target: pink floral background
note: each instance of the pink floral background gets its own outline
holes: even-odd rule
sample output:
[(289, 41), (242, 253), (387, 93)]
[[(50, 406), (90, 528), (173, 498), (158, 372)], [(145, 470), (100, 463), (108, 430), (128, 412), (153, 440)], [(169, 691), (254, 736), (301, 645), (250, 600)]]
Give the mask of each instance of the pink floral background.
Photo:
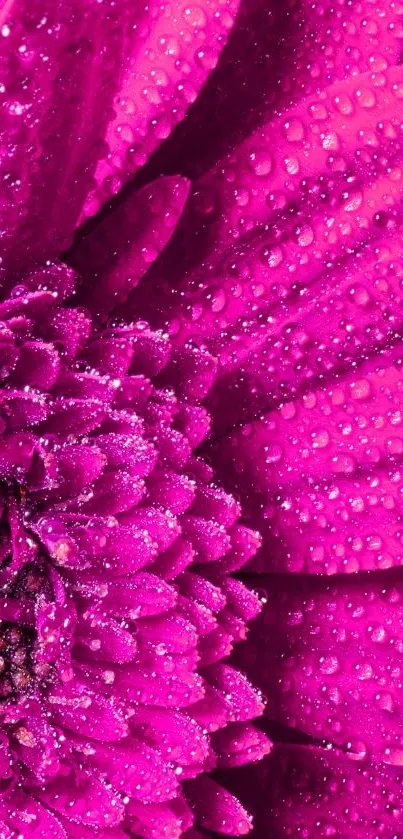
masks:
[(402, 219), (403, 215), (403, 4), (396, 0), (210, 0), (137, 3), (127, 0), (0, 0), (0, 374), (2, 379), (0, 426), (0, 839), (87, 839), (169, 839), (246, 834), (269, 839), (402, 839), (403, 537)]

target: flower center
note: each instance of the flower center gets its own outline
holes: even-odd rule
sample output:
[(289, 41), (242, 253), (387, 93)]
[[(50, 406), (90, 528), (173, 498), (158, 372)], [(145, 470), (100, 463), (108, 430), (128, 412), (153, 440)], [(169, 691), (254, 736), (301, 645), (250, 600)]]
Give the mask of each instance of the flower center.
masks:
[(7, 622), (2, 622), (0, 626), (0, 700), (14, 698), (18, 695), (29, 693), (35, 680), (34, 657), (35, 638), (36, 634), (34, 629), (23, 627)]
[(45, 559), (41, 547), (26, 531), (23, 522), (26, 494), (19, 486), (5, 486), (3, 491), (4, 499), (3, 513), (0, 522), (0, 589), (1, 595), (0, 626), (0, 700), (14, 700), (32, 692), (37, 681), (47, 675), (49, 667), (42, 673), (43, 667), (37, 664), (35, 660), (37, 641), (37, 631), (35, 627), (35, 607), (41, 597), (48, 593), (49, 585)]

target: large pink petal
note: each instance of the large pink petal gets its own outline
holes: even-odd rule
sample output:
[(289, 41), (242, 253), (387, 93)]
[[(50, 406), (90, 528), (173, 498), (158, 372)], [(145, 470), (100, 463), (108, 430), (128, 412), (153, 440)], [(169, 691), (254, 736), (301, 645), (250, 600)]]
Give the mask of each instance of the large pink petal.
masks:
[[(83, 293), (85, 304), (98, 316), (105, 317), (111, 309), (124, 302), (132, 289), (136, 287), (141, 278), (166, 244), (175, 228), (188, 196), (188, 184), (183, 178), (160, 178), (121, 203), (113, 214), (113, 224), (109, 223), (109, 217), (73, 249), (69, 260), (85, 279), (86, 283)], [(95, 296), (93, 287), (94, 275), (97, 279), (97, 292)]]
[[(158, 167), (167, 172), (182, 171), (194, 180), (207, 170), (241, 140), (270, 117), (299, 99), (321, 90), (335, 81), (345, 79), (369, 69), (378, 71), (399, 61), (402, 39), (401, 8), (392, 0), (376, 2), (341, 3), (336, 8), (329, 2), (314, 5), (308, 0), (285, 0), (280, 4), (275, 0), (246, 0), (242, 3), (232, 35), (216, 69), (211, 75), (196, 103), (179, 129), (160, 149), (151, 171), (158, 171)], [(222, 172), (221, 166), (210, 179), (213, 189)], [(199, 204), (203, 223), (203, 207), (209, 207), (204, 201)]]
[[(209, 195), (210, 207), (205, 224), (210, 243), (202, 269), (198, 267), (182, 282), (181, 291), (188, 290), (185, 304), (176, 303), (166, 282), (166, 304), (174, 307), (172, 329), (179, 331), (179, 341), (191, 334), (217, 334), (245, 314), (255, 316), (290, 295), (296, 284), (311, 284), (322, 273), (324, 262), (328, 270), (347, 246), (351, 248), (377, 234), (376, 217), (398, 207), (400, 191), (399, 179), (377, 162), (376, 150), (383, 149), (390, 163), (399, 168), (399, 148), (390, 132), (394, 127), (398, 138), (400, 130), (396, 110), (401, 92), (402, 68), (394, 67), (380, 73), (364, 74), (328, 88), (320, 95), (313, 95), (257, 130), (229, 155), (212, 185), (208, 176), (198, 184), (198, 202)], [(197, 208), (190, 202), (187, 228), (197, 225)], [(333, 222), (325, 225), (324, 209)], [(153, 290), (158, 281), (153, 278)]]
[(384, 766), (366, 761), (354, 761), (339, 752), (309, 747), (281, 746), (274, 750), (273, 754), (267, 761), (263, 771), (257, 770), (255, 782), (259, 808), (257, 836), (269, 836), (275, 839), (295, 839), (300, 836), (313, 839), (352, 839), (374, 839), (381, 836), (385, 839), (394, 839), (399, 836), (402, 810), (402, 770), (400, 766)]
[(357, 372), (346, 373), (327, 386), (309, 391), (302, 398), (283, 403), (282, 407), (235, 433), (218, 447), (218, 459), (230, 480), (239, 488), (252, 521), (263, 531), (265, 542), (260, 554), (260, 568), (332, 574), (342, 572), (382, 569), (400, 565), (402, 560), (400, 530), (401, 478), (398, 466), (403, 448), (401, 401), (400, 350), (399, 346), (387, 353), (365, 359)]
[(309, 578), (279, 576), (277, 580), (263, 576), (252, 579), (265, 593), (266, 604), (262, 615), (252, 627), (248, 644), (239, 647), (237, 653), (240, 663), (267, 697), (265, 712), (267, 718), (295, 730), (291, 737), (298, 736), (299, 732), (361, 757), (368, 755), (388, 763), (401, 763), (403, 758), (403, 732), (400, 684), (402, 676), (401, 651), (403, 647), (402, 618), (403, 587), (396, 571), (368, 575), (367, 580), (361, 575), (339, 577), (330, 588), (325, 577)]
[(126, 48), (120, 70), (119, 87), (113, 102), (113, 114), (105, 134), (106, 151), (99, 160), (95, 174), (95, 185), (83, 210), (82, 219), (91, 214), (143, 165), (155, 149), (169, 134), (186, 113), (215, 64), (232, 28), (238, 8), (237, 0), (204, 2), (190, 6), (182, 0), (173, 6), (163, 8), (154, 0), (146, 8), (137, 26), (128, 30)]
[[(19, 268), (56, 255), (69, 245), (78, 219), (90, 215), (133, 174), (184, 115), (215, 63), (232, 27), (237, 9), (236, 0), (229, 0), (224, 7), (218, 3), (189, 7), (184, 3), (169, 10), (157, 5), (133, 4), (124, 0), (105, 9), (95, 2), (83, 8), (79, 0), (59, 0), (48, 9), (45, 24), (41, 0), (7, 0), (1, 11), (2, 39), (1, 75), (2, 79), (2, 186), (0, 211), (3, 266), (5, 270)], [(203, 50), (208, 40), (208, 58)]]
[(67, 245), (91, 185), (91, 180), (105, 134), (113, 99), (119, 87), (119, 75), (127, 25), (138, 17), (124, 2), (106, 12), (93, 2), (84, 8), (79, 0), (59, 0), (47, 8), (45, 23), (43, 3), (38, 0), (6, 0), (0, 13), (2, 32), (1, 74), (2, 78), (2, 127), (1, 136), (3, 151), (1, 161), (2, 184), (0, 217), (3, 234), (2, 244), (3, 266), (15, 268), (55, 255)]

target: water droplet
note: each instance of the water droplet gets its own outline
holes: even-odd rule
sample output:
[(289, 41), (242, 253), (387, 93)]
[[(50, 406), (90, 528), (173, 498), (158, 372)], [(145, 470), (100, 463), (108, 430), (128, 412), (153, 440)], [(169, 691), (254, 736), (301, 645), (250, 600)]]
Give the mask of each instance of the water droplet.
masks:
[(286, 121), (283, 125), (283, 131), (284, 135), (288, 141), (293, 143), (302, 141), (304, 137), (304, 127), (302, 122), (298, 119), (293, 118)]
[(272, 158), (267, 149), (265, 148), (257, 148), (250, 153), (248, 160), (250, 168), (254, 171), (254, 173), (260, 177), (269, 175), (272, 170)]
[(184, 16), (187, 23), (193, 27), (198, 28), (202, 28), (206, 26), (207, 22), (206, 15), (202, 7), (198, 6), (192, 6), (186, 8), (184, 12)]

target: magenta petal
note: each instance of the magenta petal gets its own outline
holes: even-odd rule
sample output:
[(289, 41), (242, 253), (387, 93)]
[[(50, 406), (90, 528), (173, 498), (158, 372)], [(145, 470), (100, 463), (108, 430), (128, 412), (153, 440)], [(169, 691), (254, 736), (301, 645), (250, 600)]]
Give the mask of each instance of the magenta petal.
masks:
[(144, 495), (145, 489), (143, 481), (138, 478), (134, 478), (130, 473), (117, 470), (113, 470), (105, 473), (100, 476), (89, 496), (87, 500), (80, 504), (80, 508), (87, 512), (99, 515), (115, 515), (131, 508), (137, 505)]
[(228, 605), (235, 615), (247, 622), (257, 616), (261, 610), (261, 604), (257, 595), (238, 580), (228, 577), (223, 584), (223, 590), (227, 598)]
[(221, 525), (213, 521), (210, 521), (194, 516), (189, 515), (182, 518), (183, 534), (191, 543), (195, 551), (196, 561), (200, 563), (214, 563), (222, 556), (226, 554), (230, 547), (230, 538), (228, 534)]
[[(400, 371), (399, 350), (393, 350), (380, 361), (377, 356), (367, 361), (358, 374), (345, 374), (338, 384), (311, 390), (301, 398), (289, 402), (227, 439), (217, 456), (241, 490), (251, 516), (257, 507), (264, 510), (263, 530), (265, 539), (258, 568), (330, 574), (387, 568), (400, 565), (401, 545), (396, 515), (398, 487), (388, 468), (400, 457), (401, 439), (398, 430), (400, 419)], [(370, 471), (377, 468), (377, 486), (371, 487)], [(369, 426), (364, 436), (359, 431), (359, 422)], [(352, 425), (351, 416), (354, 411), (358, 419)], [(383, 542), (382, 535), (387, 532), (387, 542)], [(320, 507), (322, 516), (316, 515)]]
[(193, 625), (179, 614), (173, 613), (169, 613), (152, 618), (137, 621), (137, 636), (142, 643), (154, 646), (159, 646), (167, 652), (174, 653), (185, 653), (189, 650), (193, 649), (198, 644), (198, 635)]
[(84, 209), (84, 215), (91, 214), (141, 166), (160, 143), (183, 117), (215, 64), (231, 30), (238, 7), (236, 0), (227, 0), (222, 7), (217, 1), (191, 8), (181, 0), (171, 14), (165, 14), (155, 1), (147, 9), (147, 14), (139, 20), (127, 45), (122, 59), (119, 95), (114, 104), (114, 115), (109, 124), (106, 136), (107, 154), (99, 163), (95, 175), (97, 185)]
[(27, 342), (21, 347), (17, 364), (11, 378), (12, 384), (36, 387), (42, 390), (50, 389), (58, 377), (60, 366), (59, 356), (55, 347), (51, 344), (47, 344), (36, 341), (37, 342)]
[(200, 637), (207, 635), (217, 627), (217, 620), (212, 610), (207, 607), (202, 603), (197, 603), (186, 597), (180, 595), (177, 603), (178, 609), (196, 628)]
[(166, 760), (180, 766), (192, 765), (196, 763), (201, 764), (208, 758), (210, 750), (208, 740), (202, 729), (191, 717), (177, 711), (163, 708), (148, 708), (144, 706), (137, 708), (131, 722), (131, 727), (135, 735), (159, 750)]
[(179, 839), (193, 823), (193, 816), (188, 806), (183, 798), (178, 798), (169, 803), (157, 805), (146, 805), (132, 800), (128, 807), (128, 824), (134, 835), (145, 839), (162, 839), (168, 835), (172, 839)]
[(60, 309), (51, 311), (48, 316), (44, 318), (39, 327), (40, 335), (47, 341), (57, 342), (63, 358), (68, 361), (73, 360), (79, 353), (89, 336), (91, 325), (89, 318), (83, 311), (77, 310), (72, 310)]
[(266, 836), (267, 832), (276, 839), (292, 839), (305, 831), (314, 839), (321, 839), (325, 836), (346, 838), (352, 836), (363, 839), (381, 834), (389, 839), (398, 835), (401, 800), (402, 771), (400, 766), (391, 766), (365, 761), (353, 761), (340, 752), (309, 747), (279, 746), (268, 761), (264, 773), (258, 772), (259, 781), (260, 811), (259, 835)]
[(239, 672), (228, 665), (220, 663), (214, 665), (207, 670), (207, 674), (208, 679), (215, 688), (225, 696), (226, 701), (230, 703), (234, 720), (248, 720), (261, 715), (263, 708), (263, 704), (261, 696), (254, 690), (244, 674)]
[(229, 573), (237, 571), (251, 559), (257, 552), (261, 544), (261, 537), (258, 531), (237, 524), (230, 530), (231, 544), (231, 548), (219, 562), (219, 568), (222, 573)]
[[(16, 836), (26, 836), (33, 839), (49, 839), (50, 835), (56, 839), (66, 839), (66, 834), (61, 824), (56, 817), (47, 808), (42, 806), (37, 800), (21, 791), (15, 790), (7, 799), (3, 800), (1, 810), (6, 810), (7, 814), (4, 819), (8, 824), (10, 828), (10, 838)], [(8, 839), (7, 833), (4, 839)]]
[(4, 409), (7, 419), (7, 426), (10, 431), (20, 429), (28, 428), (44, 421), (49, 416), (49, 410), (46, 398), (34, 391), (10, 390), (5, 393), (3, 397), (5, 405)]
[(147, 488), (151, 498), (154, 503), (170, 510), (175, 515), (179, 515), (187, 510), (191, 505), (194, 499), (194, 484), (192, 480), (184, 475), (179, 475), (174, 472), (167, 472), (154, 472), (147, 482)]
[(195, 604), (200, 604), (215, 613), (225, 607), (226, 603), (226, 599), (221, 589), (205, 578), (192, 572), (186, 572), (180, 576), (178, 581), (181, 592), (185, 595)]
[(0, 441), (0, 473), (3, 478), (13, 476), (20, 480), (25, 478), (32, 464), (34, 456), (36, 442), (34, 437), (28, 434), (20, 433), (17, 432), (9, 435), (3, 435)]
[(165, 378), (176, 386), (176, 390), (180, 396), (191, 403), (196, 403), (204, 399), (210, 390), (216, 377), (218, 368), (217, 359), (204, 349), (189, 344), (174, 353), (165, 374)]
[(202, 406), (183, 403), (176, 417), (176, 423), (178, 427), (186, 436), (193, 448), (197, 448), (206, 438), (210, 429), (210, 417), (208, 411)]
[(228, 527), (235, 523), (240, 514), (240, 507), (233, 497), (223, 491), (223, 490), (213, 486), (202, 487), (198, 488), (195, 502), (192, 509), (192, 514), (198, 516), (202, 515), (205, 519), (212, 519), (217, 522)]
[(231, 705), (223, 693), (207, 684), (204, 696), (197, 702), (193, 704), (189, 712), (194, 720), (207, 732), (216, 732), (220, 727), (224, 727), (233, 717)]
[(157, 803), (168, 801), (176, 796), (178, 792), (178, 779), (158, 752), (144, 743), (133, 740), (128, 740), (118, 745), (108, 746), (95, 743), (93, 747), (83, 749), (86, 763), (116, 790), (146, 804)]
[(194, 552), (190, 543), (178, 537), (174, 542), (165, 552), (160, 555), (154, 563), (151, 569), (158, 574), (164, 579), (168, 581), (176, 577), (192, 564), (194, 557)]
[(252, 821), (237, 799), (207, 776), (201, 776), (197, 779), (187, 783), (186, 794), (194, 808), (196, 821), (202, 827), (225, 835), (238, 836), (247, 834), (251, 830)]
[(115, 397), (116, 389), (112, 381), (104, 376), (99, 375), (98, 371), (93, 371), (81, 373), (76, 371), (64, 371), (59, 375), (56, 383), (53, 389), (53, 394), (58, 397), (70, 398), (78, 400), (94, 399), (104, 403), (109, 406)]
[[(401, 753), (403, 748), (400, 682), (400, 648), (402, 644), (402, 585), (400, 580), (372, 577), (367, 580), (349, 576), (339, 577), (329, 589), (326, 577), (306, 578), (304, 584), (298, 575), (284, 587), (284, 577), (276, 585), (272, 579), (262, 576), (254, 579), (265, 591), (267, 603), (261, 616), (251, 628), (248, 662), (248, 673), (267, 695), (267, 717), (360, 756), (366, 755), (388, 762)], [(239, 653), (242, 662), (243, 652), (240, 646)]]
[(114, 615), (135, 620), (141, 617), (160, 614), (162, 612), (167, 611), (175, 605), (177, 594), (173, 587), (151, 574), (140, 572), (129, 580), (122, 579), (110, 581), (107, 593), (103, 592), (102, 604), (104, 608), (108, 608)]
[(65, 829), (68, 839), (127, 839), (127, 833), (123, 830), (119, 828), (100, 828), (95, 831), (93, 828), (86, 827), (83, 823), (76, 824), (64, 818), (62, 822)]
[(157, 546), (149, 534), (140, 528), (122, 525), (115, 519), (110, 518), (106, 521), (101, 517), (90, 517), (82, 519), (78, 517), (77, 521), (72, 523), (71, 536), (78, 548), (83, 563), (90, 561), (94, 568), (102, 569), (106, 566), (108, 573), (114, 576), (120, 576), (126, 573), (131, 574), (152, 561), (157, 551)]
[(68, 839), (127, 839), (127, 833), (123, 830), (119, 828), (100, 828), (95, 831), (91, 828), (87, 827), (82, 823), (76, 825), (72, 822), (62, 818), (63, 825), (66, 831)]
[(117, 694), (131, 701), (146, 705), (178, 709), (185, 708), (202, 698), (204, 691), (203, 681), (199, 675), (187, 671), (187, 667), (183, 672), (173, 673), (160, 673), (143, 669), (137, 665), (131, 666), (130, 665), (117, 671), (115, 682)]
[(87, 653), (89, 658), (93, 660), (109, 661), (121, 664), (131, 661), (135, 658), (137, 650), (137, 643), (134, 635), (114, 620), (95, 613), (86, 615), (79, 621), (77, 629), (77, 641), (80, 650)]
[(39, 709), (35, 709), (37, 713), (28, 713), (22, 724), (16, 727), (14, 731), (15, 742), (13, 746), (19, 758), (31, 771), (36, 777), (40, 783), (46, 783), (58, 773), (60, 767), (60, 763), (57, 751), (57, 743), (54, 731), (43, 718)]
[(74, 775), (61, 776), (46, 787), (38, 792), (41, 801), (58, 813), (66, 818), (95, 828), (112, 827), (120, 823), (123, 813), (123, 807), (113, 791), (94, 776), (88, 773), (80, 773), (79, 779), (75, 780)]
[(180, 526), (177, 520), (169, 510), (165, 511), (161, 510), (156, 507), (144, 507), (138, 507), (125, 513), (121, 518), (124, 522), (135, 527), (139, 532), (143, 531), (158, 547), (160, 551), (167, 550), (181, 533)]
[(233, 638), (232, 633), (228, 632), (219, 622), (216, 627), (208, 634), (201, 638), (198, 649), (200, 657), (200, 664), (203, 668), (220, 661), (223, 659), (228, 658), (233, 648)]
[(49, 696), (52, 718), (54, 722), (83, 736), (87, 736), (107, 742), (122, 739), (127, 733), (127, 726), (122, 713), (116, 703), (100, 695), (96, 695), (83, 684), (75, 683), (71, 685), (67, 684), (52, 690)]
[[(108, 219), (97, 227), (87, 238), (80, 242), (70, 257), (70, 261), (86, 280), (87, 287), (84, 294), (85, 304), (98, 316), (103, 318), (118, 305), (124, 303), (130, 292), (135, 287), (164, 247), (175, 229), (178, 220), (188, 196), (188, 183), (182, 178), (161, 178), (132, 195), (117, 208), (113, 217), (113, 227)], [(98, 291), (95, 299), (93, 294), (92, 281), (95, 274), (97, 278)]]
[(149, 474), (152, 470), (155, 464), (157, 457), (157, 453), (153, 445), (147, 441), (141, 436), (128, 436), (128, 434), (109, 433), (111, 434), (97, 435), (96, 440), (96, 444), (104, 453), (107, 457), (108, 465), (110, 469), (126, 469), (134, 476), (143, 477)]
[[(381, 58), (384, 73), (368, 72), (334, 84), (321, 95), (316, 91), (288, 110), (280, 106), (281, 116), (269, 121), (250, 135), (210, 173), (198, 182), (183, 229), (183, 236), (190, 254), (189, 229), (194, 231), (194, 244), (196, 248), (200, 217), (199, 205), (205, 201), (212, 208), (204, 214), (205, 236), (209, 244), (203, 264), (186, 273), (182, 282), (166, 274), (177, 272), (177, 258), (183, 241), (173, 253), (172, 264), (159, 269), (149, 285), (149, 302), (142, 300), (143, 311), (159, 309), (170, 319), (172, 332), (180, 343), (201, 334), (209, 341), (209, 349), (221, 357), (224, 367), (239, 367), (249, 356), (252, 368), (261, 345), (267, 342), (269, 350), (281, 333), (281, 321), (284, 317), (284, 301), (291, 302), (296, 280), (309, 287), (322, 276), (323, 262), (332, 274), (333, 288), (339, 281), (338, 265), (345, 254), (383, 233), (379, 219), (393, 226), (400, 213), (401, 184), (390, 180), (380, 165), (371, 169), (373, 147), (393, 165), (396, 148), (390, 133), (399, 134), (396, 106), (402, 73), (399, 66), (391, 67)], [(245, 362), (243, 399), (255, 398), (255, 382)], [(333, 200), (334, 228), (329, 232), (323, 217), (323, 203)], [(271, 368), (262, 360), (261, 378), (265, 387), (273, 386)], [(280, 359), (272, 374), (275, 381), (287, 359), (286, 351), (277, 354)], [(234, 421), (233, 413), (228, 416), (228, 402), (221, 403), (229, 420)], [(257, 313), (262, 313), (263, 322), (255, 323)], [(238, 402), (239, 396), (235, 387), (232, 397)], [(294, 208), (298, 206), (298, 216), (294, 218)], [(241, 374), (237, 383), (242, 388)]]
[(89, 433), (98, 427), (105, 414), (105, 408), (103, 404), (95, 400), (91, 400), (69, 399), (63, 400), (61, 399), (53, 405), (53, 414), (45, 424), (44, 429), (47, 433), (62, 434), (69, 433), (75, 435), (83, 435)]
[(65, 445), (58, 455), (58, 470), (60, 475), (61, 483), (60, 490), (62, 495), (75, 495), (85, 488), (92, 484), (102, 473), (106, 464), (106, 459), (102, 452), (95, 446), (75, 445)]
[[(12, 268), (55, 256), (68, 244), (90, 187), (105, 132), (113, 97), (117, 91), (126, 23), (136, 15), (119, 7), (106, 16), (96, 3), (83, 9), (79, 0), (64, 0), (48, 9), (46, 28), (40, 24), (43, 8), (41, 2), (17, 0), (2, 7), (1, 21), (7, 28), (2, 50), (1, 71), (4, 87), (2, 98), (2, 138), (10, 150), (6, 163), (2, 164), (5, 188), (2, 192), (1, 227), (5, 234), (3, 238), (3, 264)], [(115, 37), (106, 37), (112, 27)], [(21, 44), (25, 44), (25, 52), (18, 51)]]
[(227, 768), (250, 764), (255, 761), (259, 761), (263, 757), (271, 752), (272, 744), (265, 734), (249, 723), (232, 723), (225, 728), (213, 735), (212, 739), (214, 750), (217, 756), (217, 766), (220, 768)]

